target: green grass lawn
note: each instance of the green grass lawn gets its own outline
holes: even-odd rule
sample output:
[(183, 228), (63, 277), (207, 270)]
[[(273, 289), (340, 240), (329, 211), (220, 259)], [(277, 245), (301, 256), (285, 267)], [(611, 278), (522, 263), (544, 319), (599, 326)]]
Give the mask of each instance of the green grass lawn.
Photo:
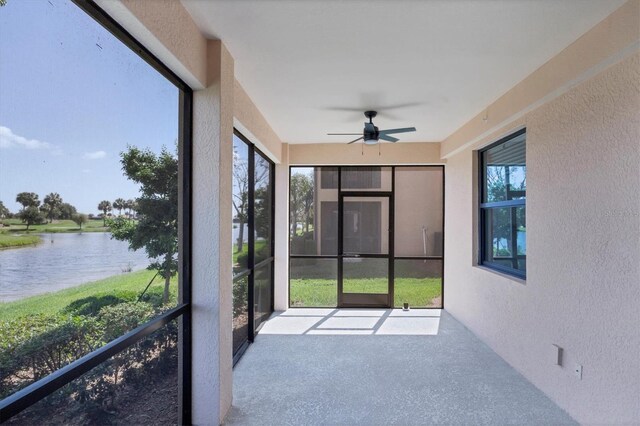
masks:
[(4, 248), (25, 246), (37, 244), (41, 242), (41, 238), (36, 235), (14, 235), (10, 233), (0, 232), (0, 249)]
[[(292, 307), (300, 306), (315, 307), (335, 307), (337, 303), (337, 281), (328, 279), (290, 279), (290, 298)], [(441, 278), (396, 278), (395, 283), (394, 306), (401, 307), (404, 302), (408, 302), (413, 307), (441, 307), (438, 305), (434, 306), (433, 299), (440, 297), (442, 293)], [(344, 281), (345, 291), (362, 293), (387, 293), (387, 279), (349, 279)]]
[[(107, 295), (117, 291), (133, 291), (140, 294), (154, 275), (156, 271), (143, 270), (109, 277), (105, 279), (50, 293), (34, 296), (11, 302), (0, 302), (0, 321), (7, 320), (31, 314), (53, 314), (62, 310), (74, 301), (93, 296)], [(155, 294), (162, 294), (164, 286), (164, 280), (158, 275), (147, 292), (151, 292)], [(177, 298), (177, 277), (172, 278), (170, 301), (175, 304)]]
[[(233, 256), (232, 254), (234, 268), (239, 267), (238, 262), (238, 257), (241, 255), (248, 255), (248, 242), (244, 242), (242, 251), (237, 251), (237, 246), (235, 242), (234, 242), (232, 250)], [(263, 240), (255, 241), (255, 251), (258, 252), (263, 249), (267, 242)]]
[[(1, 222), (11, 226), (0, 228), (5, 232), (12, 232), (45, 233), (77, 232), (81, 231), (80, 230), (77, 224), (70, 220), (54, 220), (53, 222), (40, 225), (32, 225), (29, 227), (29, 231), (26, 231), (26, 225), (19, 219), (13, 218), (15, 219), (6, 219)], [(103, 232), (108, 231), (108, 227), (104, 227), (101, 219), (96, 220), (90, 220), (82, 226), (82, 232)]]

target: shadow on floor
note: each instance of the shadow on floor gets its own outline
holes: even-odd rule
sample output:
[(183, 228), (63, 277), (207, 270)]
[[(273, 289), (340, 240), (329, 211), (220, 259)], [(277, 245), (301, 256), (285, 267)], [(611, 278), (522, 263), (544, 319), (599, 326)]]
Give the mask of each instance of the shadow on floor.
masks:
[(424, 309), (405, 311), (398, 309), (291, 309), (287, 311), (274, 313), (260, 331), (261, 335), (274, 334), (301, 335), (437, 335), (440, 319), (440, 309)]

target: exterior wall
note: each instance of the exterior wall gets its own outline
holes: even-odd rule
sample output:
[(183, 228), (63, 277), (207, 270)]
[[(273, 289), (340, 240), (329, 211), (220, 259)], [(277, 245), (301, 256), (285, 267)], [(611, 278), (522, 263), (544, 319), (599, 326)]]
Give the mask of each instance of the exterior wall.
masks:
[(599, 73), (606, 68), (638, 50), (640, 46), (640, 0), (630, 0), (617, 10), (494, 102), (441, 143), (441, 157), (446, 158), (471, 146), (501, 128), (524, 116), (528, 112), (561, 95), (575, 86)]
[(277, 164), (282, 161), (282, 142), (272, 129), (238, 81), (234, 79), (234, 124), (236, 128), (262, 151), (266, 155)]
[[(446, 188), (446, 308), (506, 360), (581, 423), (640, 423), (640, 331), (640, 197), (640, 54), (636, 53), (591, 79), (448, 158)], [(509, 278), (475, 265), (475, 225), (476, 195), (475, 150), (522, 126), (527, 127), (527, 172), (528, 268), (526, 282)], [(551, 360), (551, 344), (564, 348), (563, 367), (555, 366)], [(575, 363), (584, 365), (583, 377), (580, 381), (572, 372)]]
[(406, 164), (442, 164), (447, 161), (440, 158), (440, 147), (438, 143), (424, 142), (426, 143), (381, 143), (379, 152), (378, 146), (362, 146), (356, 143), (350, 145), (344, 144), (305, 144), (289, 145), (289, 159), (291, 165), (378, 165), (383, 164), (387, 165)]
[(233, 60), (220, 41), (208, 41), (208, 85), (206, 89), (194, 92), (193, 125), (193, 150), (192, 263), (192, 341), (193, 357), (192, 419), (194, 424), (220, 424), (231, 405), (232, 387), (232, 303), (231, 238), (231, 205), (233, 110)]
[(279, 311), (288, 309), (289, 292), (288, 287), (289, 253), (289, 234), (288, 230), (289, 222), (289, 178), (288, 145), (282, 143), (281, 162), (276, 167), (275, 224), (274, 237), (275, 235), (274, 284), (274, 310)]

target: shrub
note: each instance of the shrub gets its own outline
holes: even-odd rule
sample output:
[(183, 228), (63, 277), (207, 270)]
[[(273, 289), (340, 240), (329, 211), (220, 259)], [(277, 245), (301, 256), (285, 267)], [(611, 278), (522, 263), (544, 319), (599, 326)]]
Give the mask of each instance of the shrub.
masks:
[(233, 316), (235, 317), (242, 314), (247, 309), (248, 293), (248, 284), (246, 278), (242, 278), (233, 282)]
[(153, 312), (152, 306), (145, 302), (126, 302), (118, 304), (103, 307), (98, 314), (98, 319), (103, 323), (104, 340), (108, 342), (115, 339), (132, 330), (148, 320), (151, 316)]
[(102, 338), (103, 334), (99, 323), (95, 318), (69, 315), (31, 315), (0, 323), (0, 381), (1, 385), (0, 396), (5, 396), (61, 368), (100, 346), (103, 342)]

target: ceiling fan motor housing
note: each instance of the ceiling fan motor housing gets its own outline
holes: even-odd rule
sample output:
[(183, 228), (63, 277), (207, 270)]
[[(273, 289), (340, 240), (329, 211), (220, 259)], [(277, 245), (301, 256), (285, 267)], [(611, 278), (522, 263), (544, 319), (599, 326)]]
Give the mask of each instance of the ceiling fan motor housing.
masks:
[(365, 130), (364, 133), (364, 140), (378, 140), (379, 138), (379, 131), (377, 126), (374, 126), (374, 131), (369, 131)]
[[(364, 114), (369, 120), (371, 127), (365, 126), (363, 133), (363, 138), (365, 142), (370, 141), (379, 141), (379, 130), (377, 126), (373, 125), (372, 120), (377, 115), (377, 111), (365, 111)], [(371, 129), (372, 126), (373, 132)]]

